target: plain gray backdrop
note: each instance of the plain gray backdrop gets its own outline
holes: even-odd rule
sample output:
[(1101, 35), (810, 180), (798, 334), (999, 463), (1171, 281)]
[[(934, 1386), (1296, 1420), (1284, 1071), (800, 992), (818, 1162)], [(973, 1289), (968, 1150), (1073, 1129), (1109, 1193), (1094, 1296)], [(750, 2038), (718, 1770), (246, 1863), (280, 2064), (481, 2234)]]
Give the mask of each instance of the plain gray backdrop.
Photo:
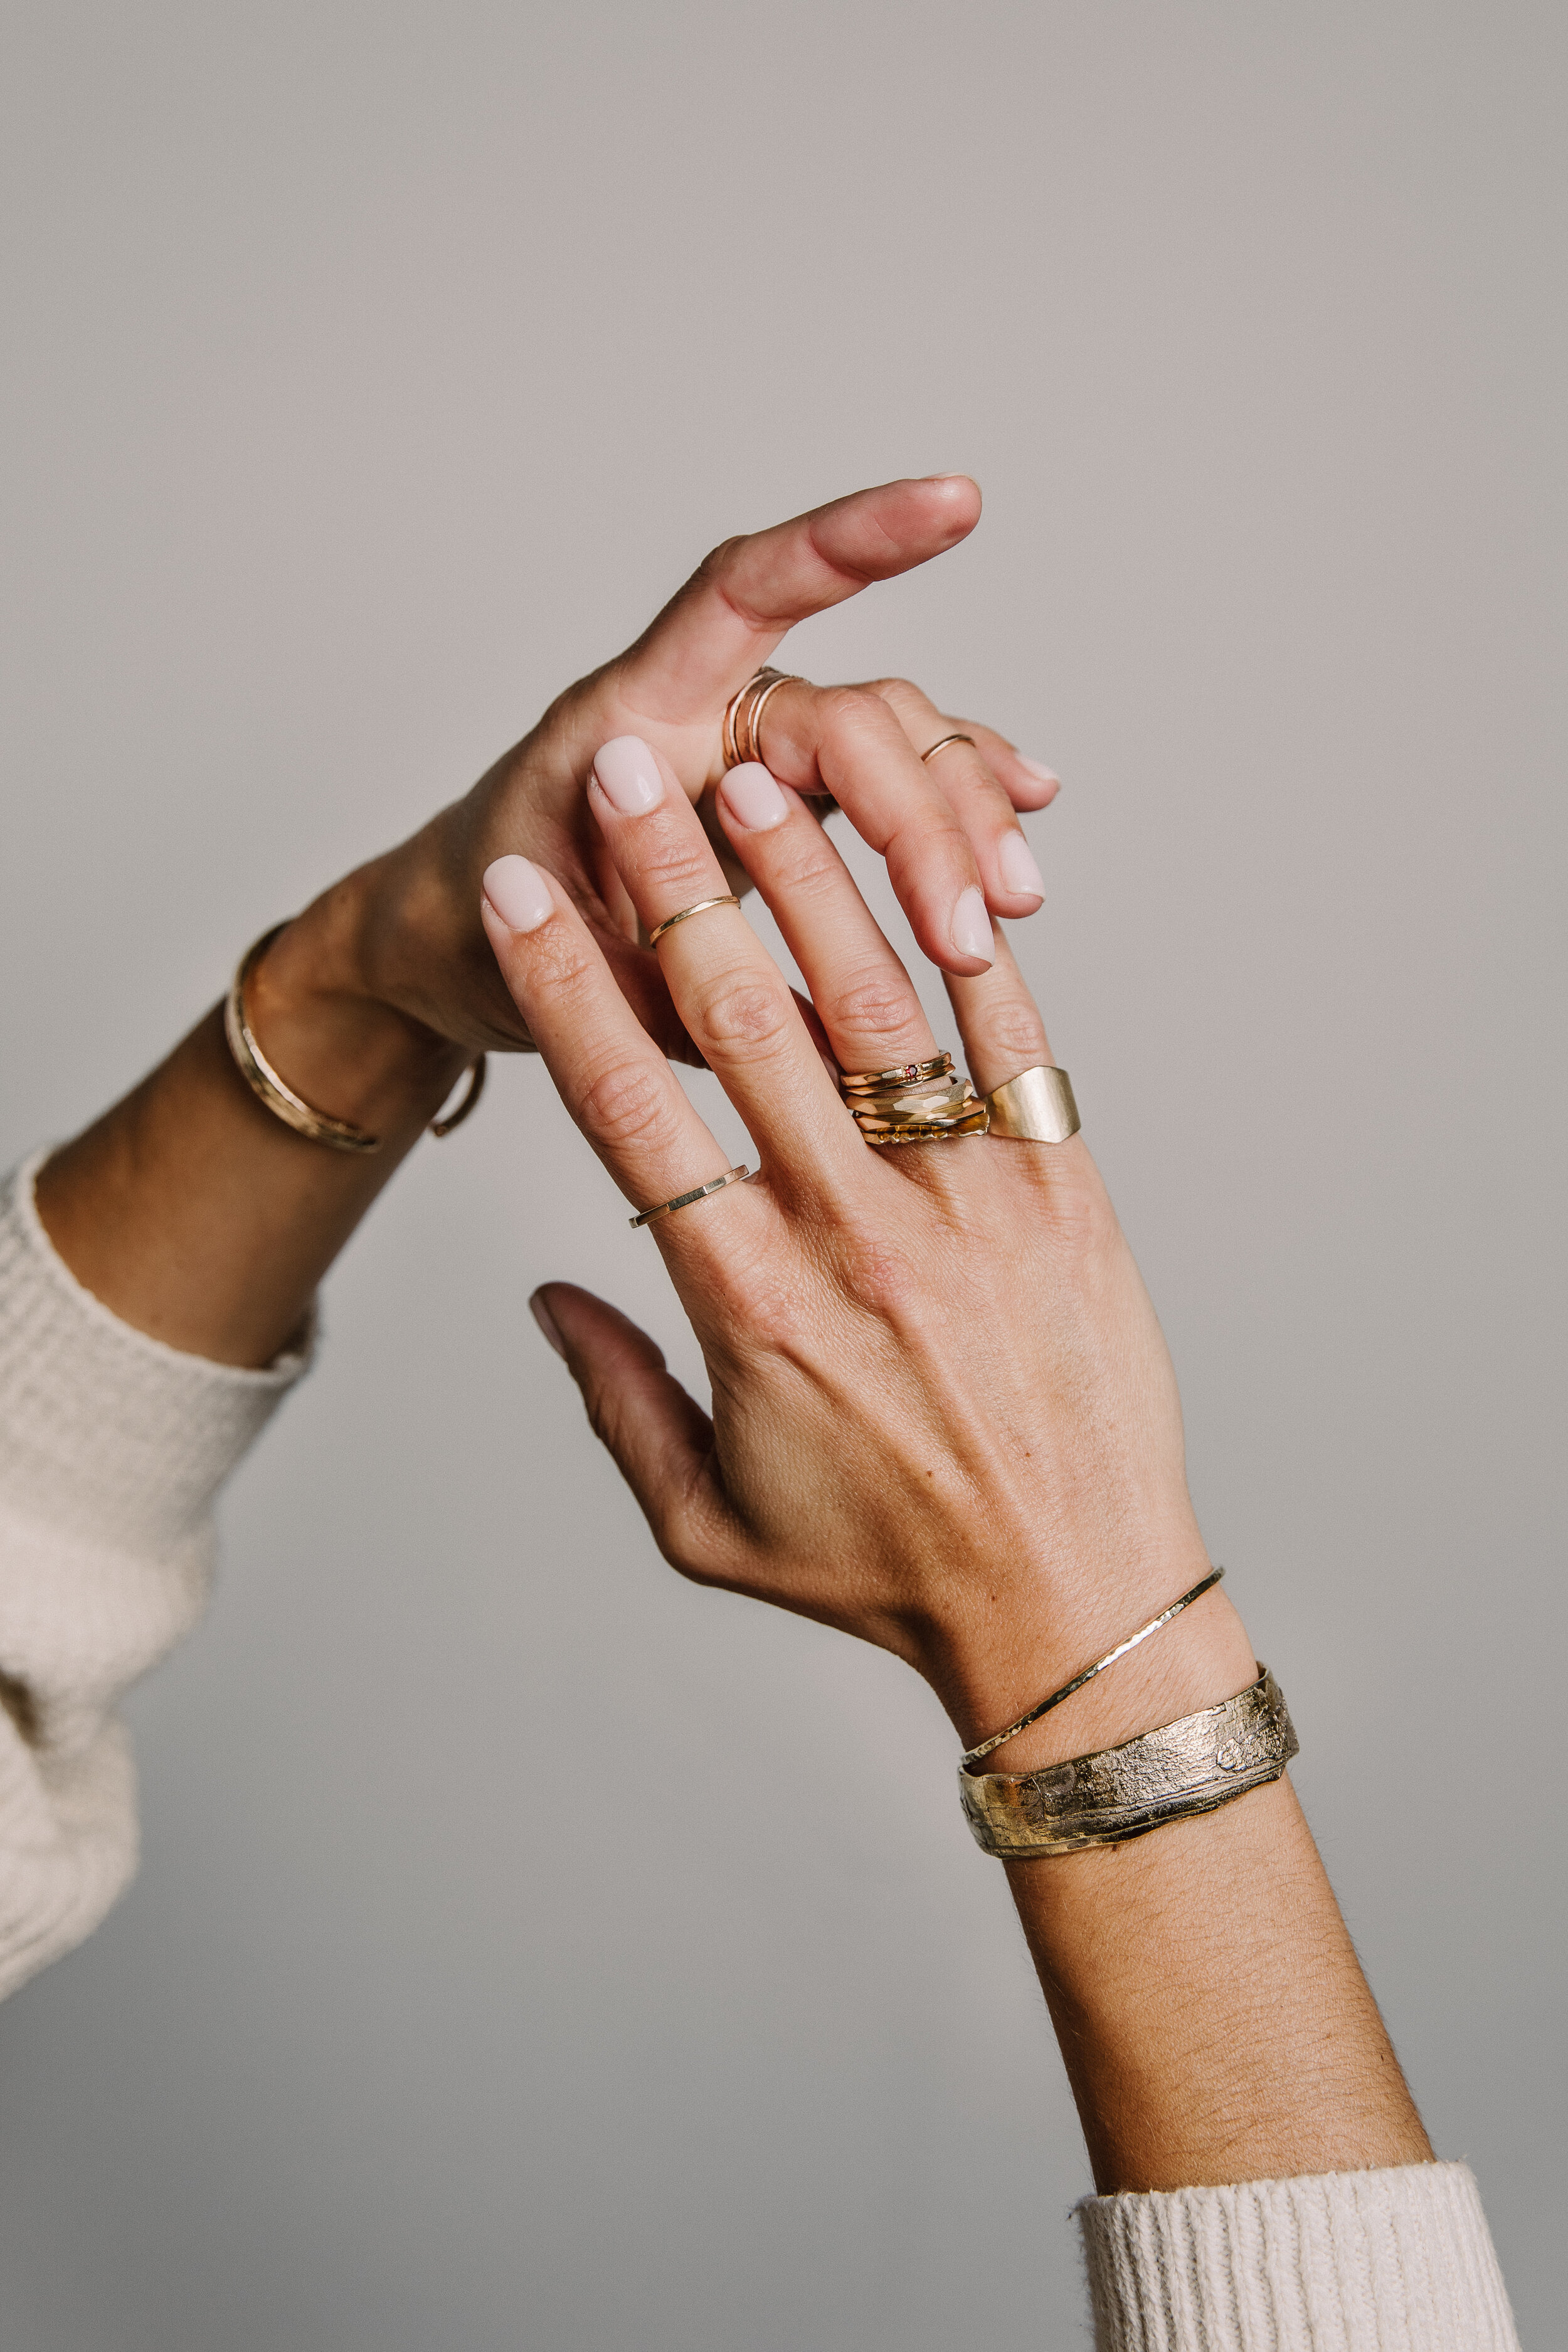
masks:
[[(68, 1132), (166, 1049), (258, 931), (465, 786), (565, 682), (628, 638), (713, 541), (899, 473), (971, 469), (987, 513), (961, 551), (801, 631), (788, 662), (820, 677), (902, 670), (1060, 769), (1060, 803), (1031, 824), (1048, 898), (1016, 938), (1174, 1347), (1205, 1534), (1303, 1737), (1296, 1778), (1439, 2150), (1476, 2165), (1528, 2344), (1554, 2341), (1563, 2300), (1562, 971), (1565, 24), (1560, 6), (858, 4), (73, 5), (4, 10), (4, 1151)], [(0, 2253), (6, 2352), (913, 2352), (1084, 2340), (1070, 2205), (1089, 2185), (1072, 2107), (1005, 1891), (959, 1820), (951, 1730), (906, 1670), (830, 1633), (680, 1584), (664, 1567), (524, 1305), (540, 1278), (573, 1276), (623, 1303), (701, 1381), (661, 1265), (531, 1062), (514, 1061), (461, 1136), (421, 1149), (328, 1285), (322, 1359), (228, 1494), (221, 1591), (201, 1634), (132, 1699), (146, 1817), (142, 1879), (102, 1931), (0, 2019)]]

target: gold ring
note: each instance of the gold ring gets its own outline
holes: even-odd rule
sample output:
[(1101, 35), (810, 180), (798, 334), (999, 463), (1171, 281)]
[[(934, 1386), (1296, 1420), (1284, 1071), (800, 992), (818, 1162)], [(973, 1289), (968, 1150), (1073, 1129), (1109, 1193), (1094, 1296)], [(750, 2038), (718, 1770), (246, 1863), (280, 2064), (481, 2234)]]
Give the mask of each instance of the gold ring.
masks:
[(786, 674), (766, 666), (757, 670), (731, 700), (725, 710), (722, 727), (722, 745), (725, 768), (762, 761), (760, 722), (765, 703), (777, 688), (786, 683), (804, 682), (795, 674)]
[(954, 743), (965, 743), (977, 750), (973, 738), (966, 733), (955, 731), (943, 736), (920, 755), (922, 762), (927, 763), (942, 750)]
[(915, 1084), (924, 1080), (948, 1076), (952, 1067), (952, 1055), (944, 1051), (927, 1060), (869, 1073), (842, 1074), (839, 1083), (844, 1093), (858, 1093)]
[(731, 893), (703, 899), (678, 911), (657, 926), (649, 934), (649, 945), (654, 946), (669, 930), (698, 914), (718, 907), (740, 905), (739, 898)]
[(666, 1201), (631, 1217), (628, 1222), (632, 1228), (643, 1227), (662, 1217), (712, 1196), (734, 1183), (746, 1181), (751, 1172), (746, 1164), (731, 1167), (724, 1175)]
[(1054, 1066), (1033, 1066), (984, 1097), (990, 1110), (990, 1133), (1005, 1137), (1049, 1144), (1062, 1143), (1079, 1131), (1080, 1120), (1068, 1072)]

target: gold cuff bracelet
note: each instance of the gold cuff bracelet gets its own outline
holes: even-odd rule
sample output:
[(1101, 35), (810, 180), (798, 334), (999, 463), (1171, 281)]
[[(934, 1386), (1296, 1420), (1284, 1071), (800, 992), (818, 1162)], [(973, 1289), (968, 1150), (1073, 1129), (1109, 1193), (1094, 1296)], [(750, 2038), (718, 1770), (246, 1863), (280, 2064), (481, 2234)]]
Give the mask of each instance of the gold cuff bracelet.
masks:
[(1279, 1779), (1300, 1746), (1283, 1697), (1269, 1671), (1259, 1664), (1258, 1682), (1227, 1700), (1111, 1748), (1045, 1767), (1022, 1776), (959, 1773), (961, 1801), (972, 1832), (984, 1851), (1000, 1859), (1042, 1858), (1126, 1841), (1171, 1822), (1212, 1811), (1250, 1790)]

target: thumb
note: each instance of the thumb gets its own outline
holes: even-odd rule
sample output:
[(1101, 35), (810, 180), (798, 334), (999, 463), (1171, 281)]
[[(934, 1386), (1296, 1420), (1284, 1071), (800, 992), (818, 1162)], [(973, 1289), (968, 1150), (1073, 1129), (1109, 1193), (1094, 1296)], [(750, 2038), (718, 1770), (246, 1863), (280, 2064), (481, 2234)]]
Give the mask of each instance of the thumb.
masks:
[(543, 1336), (563, 1358), (581, 1391), (592, 1428), (612, 1455), (646, 1516), (662, 1555), (680, 1572), (704, 1582), (721, 1578), (730, 1517), (713, 1460), (713, 1431), (710, 1418), (666, 1368), (664, 1355), (652, 1339), (616, 1308), (575, 1285), (557, 1281), (541, 1286), (529, 1304)]

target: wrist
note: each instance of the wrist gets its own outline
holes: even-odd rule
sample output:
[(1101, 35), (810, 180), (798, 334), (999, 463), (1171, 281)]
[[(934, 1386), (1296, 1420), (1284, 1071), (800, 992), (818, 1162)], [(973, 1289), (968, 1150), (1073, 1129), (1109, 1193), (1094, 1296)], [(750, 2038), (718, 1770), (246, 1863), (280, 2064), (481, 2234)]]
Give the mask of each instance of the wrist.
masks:
[[(1070, 1564), (1070, 1570), (1005, 1581), (931, 1644), (925, 1668), (966, 1749), (994, 1736), (1126, 1641), (1211, 1572), (1210, 1564), (1190, 1509), (1175, 1515), (1115, 1558), (1088, 1548)], [(976, 1769), (1015, 1774), (1118, 1743), (1235, 1695), (1257, 1678), (1252, 1647), (1235, 1605), (1216, 1585), (1052, 1711), (993, 1751)]]
[(388, 1138), (416, 1133), (436, 1114), (471, 1055), (381, 993), (371, 950), (377, 923), (373, 866), (344, 877), (287, 925), (252, 973), (247, 995), (250, 1024), (270, 1061), (311, 1107)]

